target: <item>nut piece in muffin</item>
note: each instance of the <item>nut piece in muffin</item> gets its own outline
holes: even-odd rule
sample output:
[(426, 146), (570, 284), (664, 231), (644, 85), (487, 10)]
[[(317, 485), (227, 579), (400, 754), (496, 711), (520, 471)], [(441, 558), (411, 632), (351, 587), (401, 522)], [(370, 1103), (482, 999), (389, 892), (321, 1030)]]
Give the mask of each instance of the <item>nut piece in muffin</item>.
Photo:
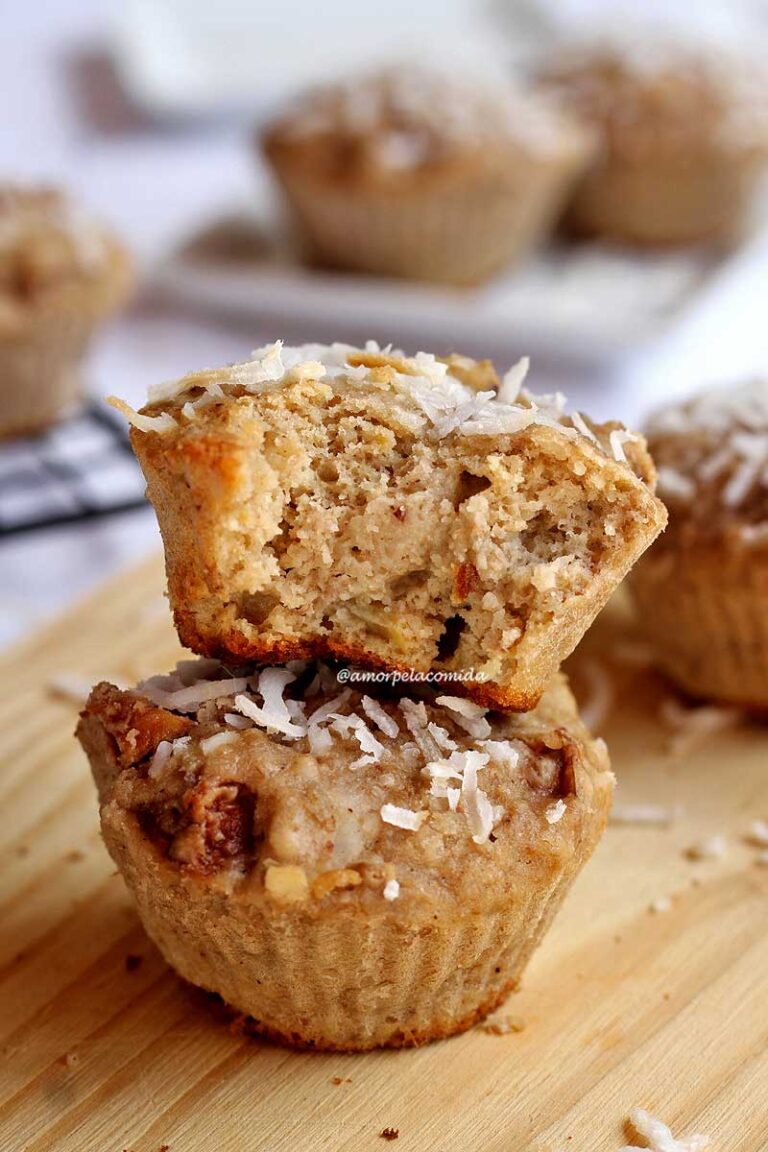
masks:
[(464, 1030), (495, 1007), (512, 990), (578, 871), (592, 854), (606, 822), (613, 780), (604, 746), (583, 727), (564, 677), (556, 676), (536, 710), (526, 715), (488, 714), (464, 700), (426, 687), (419, 696), (340, 689), (334, 673), (324, 664), (228, 671), (203, 659), (125, 692), (103, 682), (94, 689), (77, 728), (99, 788), (103, 837), (138, 905), (145, 928), (171, 965), (187, 980), (214, 992), (254, 1020), (258, 1029), (293, 1045), (342, 1050), (418, 1044)]
[(310, 255), (331, 266), (391, 276), (464, 284), (481, 281), (526, 254), (550, 229), (576, 179), (585, 169), (594, 148), (591, 134), (541, 95), (520, 93), (507, 86), (483, 86), (424, 71), (395, 70), (309, 93), (299, 105), (268, 128), (262, 140), (264, 152), (282, 188)]
[(453, 356), (449, 362), (341, 345), (286, 349), (274, 344), (255, 353), (251, 362), (189, 376), (155, 390), (142, 414), (130, 413), (133, 441), (164, 538), (170, 597), (181, 642), (201, 655), (266, 663), (324, 655), (381, 668), (426, 672), (434, 668), (466, 674), (458, 690), (487, 705), (522, 710), (530, 708), (623, 576), (664, 525), (666, 511), (653, 494), (653, 466), (642, 441), (615, 424), (598, 427), (562, 415), (562, 397), (533, 397), (520, 390), (519, 366), (499, 382), (491, 365)]
[(44, 428), (72, 408), (81, 397), (80, 362), (96, 326), (126, 299), (132, 279), (127, 254), (112, 234), (86, 216), (58, 190), (0, 185), (0, 436), (18, 435)]
[(643, 245), (667, 245), (733, 242), (749, 223), (754, 195), (768, 156), (768, 76), (747, 63), (663, 43), (641, 43), (625, 47), (599, 46), (575, 51), (547, 70), (544, 88), (558, 92), (569, 109), (599, 134), (602, 146), (593, 165), (578, 188), (565, 222), (572, 231)]
[(659, 665), (680, 687), (695, 697), (710, 698), (768, 712), (768, 382), (760, 380), (721, 390), (706, 391), (686, 402), (663, 409), (648, 424), (649, 443), (659, 468), (659, 489), (670, 510), (669, 529), (634, 571), (631, 582), (644, 627), (653, 643)]

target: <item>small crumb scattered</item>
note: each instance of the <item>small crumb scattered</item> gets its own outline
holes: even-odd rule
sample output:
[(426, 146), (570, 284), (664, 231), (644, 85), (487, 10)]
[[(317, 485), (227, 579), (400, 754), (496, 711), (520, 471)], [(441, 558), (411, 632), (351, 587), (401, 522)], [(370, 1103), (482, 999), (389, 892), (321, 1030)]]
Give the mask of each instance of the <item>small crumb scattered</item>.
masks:
[(481, 1026), (482, 1030), (490, 1034), (497, 1035), (504, 1035), (522, 1032), (526, 1026), (525, 1022), (520, 1016), (506, 1015), (504, 1016), (494, 1016), (485, 1021)]
[(158, 1152), (170, 1152), (170, 1145), (166, 1144), (162, 1144), (159, 1149)]
[(346, 1078), (335, 1076), (331, 1078), (331, 1083), (335, 1086), (348, 1083), (351, 1084), (353, 1079), (349, 1078)]
[(725, 837), (721, 834), (716, 834), (692, 845), (686, 850), (685, 854), (690, 860), (699, 861), (715, 859), (719, 859), (725, 856), (727, 848)]
[(128, 954), (125, 958), (125, 970), (129, 973), (138, 969), (143, 961), (143, 956), (136, 954)]
[(73, 1052), (67, 1052), (61, 1059), (61, 1063), (68, 1068), (74, 1068), (78, 1066), (80, 1058), (78, 1054)]
[(708, 705), (688, 707), (675, 697), (670, 697), (662, 702), (659, 711), (660, 718), (671, 732), (668, 748), (670, 755), (676, 758), (685, 757), (706, 742), (708, 738), (740, 724), (744, 719), (744, 713), (737, 708)]
[(652, 901), (649, 906), (649, 911), (654, 914), (662, 914), (672, 909), (672, 899), (668, 896), (663, 896)]
[(768, 821), (762, 820), (755, 820), (750, 825), (746, 837), (747, 842), (756, 847), (768, 849)]
[(381, 1131), (380, 1136), (387, 1141), (392, 1141), (399, 1138), (399, 1129), (387, 1127)]

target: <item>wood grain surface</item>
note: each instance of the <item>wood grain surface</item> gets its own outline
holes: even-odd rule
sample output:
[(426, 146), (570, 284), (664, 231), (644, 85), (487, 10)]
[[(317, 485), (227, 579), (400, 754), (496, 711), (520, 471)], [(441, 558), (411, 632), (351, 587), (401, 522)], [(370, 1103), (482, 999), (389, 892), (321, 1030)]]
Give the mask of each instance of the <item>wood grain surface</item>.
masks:
[[(180, 653), (163, 599), (161, 562), (155, 560), (118, 580), (3, 658), (0, 703), (0, 1145), (3, 1152), (288, 1152), (373, 1152), (386, 1146), (383, 1129), (398, 1130), (397, 1152), (534, 1152), (615, 1152), (627, 1139), (626, 1116), (638, 1104), (667, 1120), (676, 1133), (710, 1133), (714, 1152), (764, 1152), (768, 1147), (768, 869), (744, 837), (752, 820), (768, 817), (768, 728), (743, 724), (710, 736), (684, 755), (672, 755), (658, 708), (667, 690), (646, 670), (621, 672), (619, 698), (605, 729), (619, 783), (617, 803), (649, 802), (678, 808), (669, 827), (611, 826), (505, 1011), (522, 1021), (525, 1029), (500, 1036), (481, 1030), (420, 1050), (351, 1056), (299, 1054), (238, 1033), (204, 996), (175, 979), (146, 937), (99, 838), (95, 798), (84, 756), (72, 737), (78, 707), (51, 687), (61, 677), (134, 679), (169, 667)], [(620, 621), (615, 613), (600, 621), (576, 661), (576, 678), (584, 681), (610, 648)], [(685, 849), (716, 832), (727, 836), (723, 858), (692, 861)], [(672, 908), (654, 913), (650, 904), (667, 896)]]

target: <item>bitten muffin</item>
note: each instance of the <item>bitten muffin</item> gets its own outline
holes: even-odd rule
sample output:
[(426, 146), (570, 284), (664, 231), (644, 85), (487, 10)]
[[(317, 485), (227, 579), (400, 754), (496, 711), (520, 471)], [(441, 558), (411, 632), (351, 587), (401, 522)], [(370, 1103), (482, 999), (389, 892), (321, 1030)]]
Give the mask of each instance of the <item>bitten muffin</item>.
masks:
[(426, 689), (421, 697), (340, 689), (334, 673), (326, 666), (227, 670), (201, 659), (125, 692), (105, 683), (94, 688), (77, 729), (99, 787), (103, 836), (138, 905), (146, 930), (178, 973), (254, 1019), (256, 1029), (293, 1045), (342, 1050), (418, 1044), (464, 1030), (496, 1006), (514, 986), (578, 871), (592, 854), (607, 819), (612, 783), (605, 747), (584, 729), (564, 677), (554, 679), (537, 709), (526, 716), (490, 714), (462, 699)]
[(550, 229), (576, 179), (584, 170), (592, 152), (592, 135), (540, 96), (519, 93), (509, 87), (480, 86), (425, 72), (392, 71), (308, 94), (298, 106), (267, 129), (262, 148), (281, 186), (311, 257), (336, 267), (392, 276), (464, 284), (482, 280), (525, 255)]
[(705, 392), (685, 403), (665, 408), (648, 425), (649, 442), (659, 467), (659, 488), (670, 509), (669, 529), (638, 566), (631, 581), (643, 625), (653, 643), (660, 667), (687, 693), (764, 711), (768, 709), (768, 382), (761, 380), (717, 391)]
[(170, 600), (181, 642), (202, 655), (267, 663), (324, 655), (393, 670), (448, 670), (465, 676), (456, 689), (487, 705), (522, 710), (530, 708), (623, 576), (664, 525), (666, 511), (653, 494), (654, 470), (643, 441), (614, 423), (598, 427), (562, 413), (563, 397), (534, 397), (520, 390), (520, 365), (500, 381), (491, 365), (456, 356), (445, 361), (340, 345), (283, 349), (277, 344), (257, 351), (251, 362), (195, 374), (155, 390), (141, 415), (123, 407), (133, 424), (132, 438), (164, 536)]
[(579, 115), (601, 138), (601, 150), (577, 190), (565, 220), (571, 231), (643, 245), (672, 245), (706, 242), (727, 243), (737, 238), (749, 223), (754, 194), (768, 156), (768, 73), (756, 71), (743, 61), (728, 62), (725, 58), (659, 44), (641, 44), (624, 48), (598, 47), (574, 53), (549, 68), (545, 78), (545, 91), (556, 90), (570, 111)]
[(96, 326), (126, 299), (132, 278), (126, 252), (111, 233), (87, 217), (60, 192), (49, 189), (0, 185), (0, 437), (37, 431), (67, 413), (81, 397), (80, 362)]

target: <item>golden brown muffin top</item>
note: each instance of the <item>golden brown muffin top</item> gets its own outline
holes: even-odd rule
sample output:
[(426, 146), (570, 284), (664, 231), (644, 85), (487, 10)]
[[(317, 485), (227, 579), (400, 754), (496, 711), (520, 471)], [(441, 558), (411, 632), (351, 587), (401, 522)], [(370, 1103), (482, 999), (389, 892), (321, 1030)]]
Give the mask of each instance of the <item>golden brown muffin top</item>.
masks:
[(647, 426), (648, 442), (658, 467), (659, 494), (670, 509), (669, 542), (727, 534), (743, 544), (768, 546), (768, 380), (758, 379), (730, 387), (705, 391), (684, 402), (666, 407), (653, 416)]
[(566, 415), (564, 394), (535, 394), (523, 387), (530, 363), (525, 357), (500, 376), (491, 360), (477, 361), (458, 353), (440, 357), (422, 351), (412, 356), (369, 340), (363, 349), (344, 344), (284, 346), (281, 340), (253, 351), (251, 360), (214, 369), (207, 369), (149, 388), (148, 404), (137, 414), (119, 399), (109, 399), (139, 431), (164, 433), (185, 427), (210, 408), (244, 396), (265, 394), (297, 383), (321, 381), (335, 390), (369, 388), (372, 398), (390, 400), (400, 413), (404, 425), (437, 443), (456, 433), (466, 437), (497, 437), (516, 433), (534, 424), (551, 428), (564, 441), (588, 442), (611, 460), (627, 465), (653, 490), (656, 475), (643, 438), (614, 421), (598, 425), (576, 412)]
[(74, 302), (107, 311), (125, 295), (128, 278), (128, 263), (126, 254), (109, 231), (83, 211), (65, 193), (53, 188), (0, 184), (0, 329), (22, 320), (30, 311)]
[(534, 712), (504, 717), (452, 695), (450, 686), (341, 684), (330, 665), (295, 662), (279, 669), (225, 668), (212, 660), (183, 661), (171, 675), (147, 680), (130, 693), (102, 683), (92, 692), (80, 729), (87, 747), (97, 740), (110, 752), (95, 769), (102, 802), (138, 820), (151, 847), (184, 872), (236, 886), (245, 900), (267, 897), (286, 903), (335, 899), (467, 901), (482, 909), (503, 901), (508, 870), (534, 877), (570, 858), (585, 827), (605, 819), (612, 779), (604, 743), (593, 739), (581, 723), (565, 679), (558, 675)]
[(398, 179), (408, 174), (440, 169), (470, 158), (486, 164), (503, 156), (542, 158), (591, 147), (591, 136), (542, 94), (524, 93), (507, 84), (478, 84), (419, 69), (394, 69), (311, 91), (266, 130), (264, 144), (267, 154), (291, 155), (317, 177), (360, 181)]
[(679, 156), (715, 151), (737, 155), (748, 153), (764, 156), (768, 153), (768, 74), (753, 64), (667, 44), (642, 43), (633, 47), (597, 46), (573, 51), (543, 70), (544, 90), (557, 92), (570, 111), (598, 130), (606, 148), (624, 160), (641, 160), (661, 154)]

